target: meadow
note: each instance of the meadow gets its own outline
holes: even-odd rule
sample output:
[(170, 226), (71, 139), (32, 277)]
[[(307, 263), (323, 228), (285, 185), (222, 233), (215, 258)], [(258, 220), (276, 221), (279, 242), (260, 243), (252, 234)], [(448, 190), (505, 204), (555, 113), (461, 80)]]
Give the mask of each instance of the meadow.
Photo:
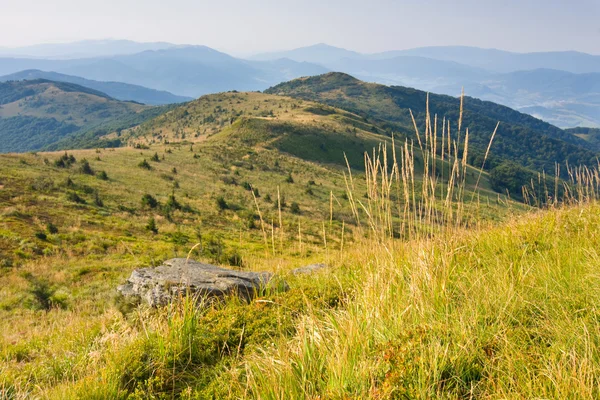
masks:
[[(131, 133), (131, 148), (0, 155), (0, 256), (0, 398), (103, 399), (172, 399), (252, 398), (256, 399), (437, 398), (596, 398), (600, 395), (598, 233), (598, 171), (574, 169), (570, 183), (556, 181), (558, 196), (539, 199), (549, 188), (528, 188), (529, 206), (490, 191), (487, 173), (468, 164), (468, 132), (456, 131), (459, 141), (438, 142), (435, 119), (428, 114), (418, 143), (387, 138), (364, 156), (361, 168), (350, 162), (324, 163), (306, 150), (269, 136), (254, 137), (282, 121), (270, 115), (257, 116), (262, 125), (255, 129), (256, 118), (240, 121), (189, 142), (189, 133), (174, 125), (146, 126)], [(272, 271), (288, 283), (289, 291), (272, 290), (246, 304), (233, 296), (224, 303), (198, 307), (193, 299), (185, 299), (162, 309), (132, 308), (116, 296), (115, 288), (137, 267), (156, 265), (167, 258), (187, 257), (242, 269)], [(310, 276), (292, 276), (289, 270), (314, 262), (324, 262), (330, 267)], [(340, 121), (338, 112), (300, 119), (311, 126)], [(286, 128), (286, 141), (305, 131)], [(358, 136), (370, 138), (367, 129), (359, 128)]]

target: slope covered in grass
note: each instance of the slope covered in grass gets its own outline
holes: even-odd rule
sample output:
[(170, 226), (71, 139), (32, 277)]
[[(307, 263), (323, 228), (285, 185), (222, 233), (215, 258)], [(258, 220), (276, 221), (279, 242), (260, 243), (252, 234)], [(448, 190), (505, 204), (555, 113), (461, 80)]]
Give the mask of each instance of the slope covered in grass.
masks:
[[(132, 119), (138, 124), (149, 118), (156, 116), (155, 110), (162, 110), (162, 108), (154, 108), (136, 103), (118, 101), (101, 92), (71, 83), (41, 80), (0, 82), (0, 152), (7, 152), (40, 150), (67, 138), (71, 138), (92, 130), (100, 130), (103, 126), (113, 124), (115, 130), (120, 127), (130, 128)], [(82, 145), (74, 141), (73, 146)], [(102, 135), (112, 131), (104, 130)]]
[[(592, 151), (584, 140), (538, 119), (497, 104), (466, 97), (462, 129), (470, 128), (471, 151), (468, 161), (474, 165), (481, 165), (488, 143), (497, 123), (501, 123), (489, 157), (488, 167), (492, 168), (507, 159), (538, 171), (554, 171), (554, 163), (576, 165), (595, 165), (596, 152)], [(387, 126), (388, 131), (399, 131), (413, 138), (414, 130), (410, 109), (414, 114), (416, 119), (420, 124), (425, 118), (427, 93), (419, 90), (396, 86), (387, 86), (362, 82), (348, 75), (340, 73), (331, 73), (314, 77), (302, 78), (281, 84), (267, 90), (266, 93), (284, 95), (302, 99), (321, 102), (350, 111), (366, 118), (371, 122)], [(452, 121), (451, 130), (455, 131), (459, 128), (455, 125), (459, 119), (460, 99), (448, 96), (431, 94), (429, 98), (430, 112), (441, 120)], [(421, 132), (426, 127), (420, 126)]]

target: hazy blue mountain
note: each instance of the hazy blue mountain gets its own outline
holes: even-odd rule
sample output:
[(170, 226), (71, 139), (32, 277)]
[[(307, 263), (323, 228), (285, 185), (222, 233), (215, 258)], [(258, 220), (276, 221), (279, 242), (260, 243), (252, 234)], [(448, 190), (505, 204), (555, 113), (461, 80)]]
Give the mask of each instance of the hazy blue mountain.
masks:
[(259, 54), (252, 57), (249, 59), (256, 60), (275, 60), (285, 58), (299, 62), (307, 62), (317, 64), (328, 67), (329, 63), (333, 63), (345, 58), (361, 58), (364, 56), (359, 53), (321, 43), (319, 44), (287, 51), (274, 52)]
[(110, 81), (121, 82), (169, 92), (184, 96), (197, 97), (205, 94), (232, 90), (249, 91), (263, 90), (272, 85), (298, 77), (326, 72), (325, 68), (313, 64), (291, 60), (253, 61), (238, 59), (204, 46), (187, 46), (158, 50), (151, 50), (133, 54), (108, 57), (65, 60), (51, 60), (24, 58), (0, 58), (0, 76), (30, 69), (52, 71), (98, 81)]
[(512, 72), (522, 70), (530, 70), (543, 68), (561, 70), (574, 73), (600, 72), (600, 56), (572, 51), (552, 52), (517, 53), (493, 49), (486, 49), (462, 46), (442, 46), (438, 47), (427, 47), (396, 51), (392, 51), (369, 55), (368, 57), (374, 59), (386, 59), (401, 56), (416, 56), (456, 62), (471, 66), (485, 69), (496, 72)]
[(82, 58), (131, 54), (149, 50), (157, 50), (175, 47), (176, 45), (164, 42), (142, 43), (126, 40), (89, 40), (66, 43), (53, 43), (43, 44), (13, 48), (0, 48), (0, 56), (22, 57), (43, 58), (60, 58), (65, 59)]
[(575, 74), (563, 71), (547, 69), (538, 69), (527, 71), (520, 71), (504, 74), (492, 74), (479, 80), (467, 81), (457, 81), (453, 84), (426, 88), (435, 92), (447, 94), (457, 94), (463, 85), (469, 95), (509, 106), (564, 128), (583, 126), (600, 127), (600, 73)]
[[(393, 57), (395, 58), (373, 60), (364, 58), (358, 59), (351, 59), (347, 58), (328, 64), (331, 70), (347, 73), (367, 81), (416, 87), (422, 90), (431, 90), (440, 86), (451, 85), (457, 82), (468, 82), (481, 80), (490, 75), (487, 71), (454, 62), (437, 60), (421, 57), (405, 56)], [(460, 89), (453, 94), (460, 94)]]
[(168, 92), (151, 89), (141, 86), (117, 82), (104, 82), (86, 79), (74, 76), (51, 72), (36, 70), (26, 70), (16, 73), (0, 77), (0, 82), (10, 81), (27, 80), (44, 79), (59, 82), (67, 82), (72, 83), (100, 91), (116, 99), (124, 101), (133, 101), (145, 104), (154, 105), (159, 105), (186, 102), (193, 99), (190, 97), (178, 96)]

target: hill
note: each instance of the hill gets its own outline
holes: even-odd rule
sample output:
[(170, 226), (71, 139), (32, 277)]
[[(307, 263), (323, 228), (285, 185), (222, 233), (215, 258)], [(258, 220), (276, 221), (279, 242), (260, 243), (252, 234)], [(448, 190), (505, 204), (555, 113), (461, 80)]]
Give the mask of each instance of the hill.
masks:
[[(436, 194), (430, 201), (442, 203), (437, 215), (430, 204), (406, 202), (394, 193), (408, 191), (408, 199), (421, 194), (422, 186), (405, 186), (400, 179), (389, 179), (382, 158), (373, 161), (378, 167), (363, 174), (355, 170), (351, 182), (345, 168), (313, 162), (217, 133), (209, 141), (156, 144), (148, 148), (128, 148), (51, 153), (0, 155), (0, 288), (0, 354), (2, 358), (0, 388), (12, 396), (55, 399), (151, 397), (250, 398), (302, 398), (307, 391), (312, 397), (378, 397), (402, 389), (411, 397), (466, 397), (471, 394), (529, 397), (573, 397), (597, 387), (586, 384), (589, 371), (573, 370), (573, 356), (584, 366), (599, 322), (593, 309), (600, 286), (594, 274), (599, 221), (598, 205), (583, 203), (572, 209), (555, 208), (525, 216), (526, 209), (504, 198), (482, 196), (474, 209), (460, 201), (446, 207)], [(136, 268), (156, 265), (171, 257), (188, 257), (250, 271), (271, 271), (289, 284), (286, 291), (271, 289), (249, 303), (232, 297), (198, 310), (186, 301), (161, 309), (135, 308), (115, 297), (115, 289)], [(329, 265), (321, 273), (295, 277), (290, 270), (316, 261)], [(515, 371), (521, 367), (537, 379), (515, 382)], [(581, 335), (583, 325), (593, 336)]]
[(133, 120), (137, 125), (145, 118), (154, 117), (159, 109), (131, 102), (120, 102), (101, 92), (70, 83), (42, 80), (25, 81), (0, 83), (0, 152), (27, 151), (38, 150), (53, 145), (67, 137), (77, 137), (93, 129), (101, 130), (103, 125), (111, 125), (115, 130), (122, 126), (129, 127)]
[(59, 60), (49, 59), (17, 58), (0, 57), (0, 75), (10, 74), (25, 70), (36, 69), (81, 77), (87, 79), (101, 81), (121, 82), (173, 93), (177, 95), (195, 98), (205, 94), (232, 90), (249, 91), (262, 90), (272, 85), (298, 77), (327, 72), (326, 68), (312, 64), (288, 60), (264, 61), (251, 61), (239, 59), (205, 46), (178, 46), (164, 49), (143, 51), (138, 53), (100, 57)]
[(163, 142), (215, 142), (238, 143), (247, 146), (257, 146), (280, 150), (307, 160), (345, 165), (344, 151), (353, 166), (363, 166), (363, 152), (368, 151), (386, 139), (379, 134), (382, 129), (365, 121), (355, 114), (318, 103), (259, 93), (231, 92), (204, 96), (199, 99), (176, 108), (129, 131), (122, 134), (125, 141), (130, 133), (129, 145), (151, 145)]
[(155, 90), (140, 86), (117, 82), (104, 82), (91, 80), (69, 75), (51, 72), (36, 70), (27, 70), (0, 77), (0, 82), (23, 80), (32, 80), (41, 79), (59, 82), (66, 82), (93, 89), (106, 94), (118, 100), (125, 101), (132, 101), (144, 104), (153, 105), (160, 105), (185, 102), (191, 100), (191, 97), (178, 96), (168, 92)]
[(567, 129), (566, 131), (572, 134), (585, 140), (590, 144), (591, 148), (595, 149), (596, 151), (600, 151), (600, 128), (576, 127), (578, 128)]
[[(583, 164), (594, 165), (596, 156), (595, 152), (588, 150), (586, 142), (556, 127), (530, 116), (500, 105), (471, 98), (465, 98), (464, 127), (470, 128), (470, 141), (474, 148), (469, 154), (469, 159), (472, 165), (480, 165), (493, 131), (498, 121), (501, 123), (491, 151), (488, 167), (492, 168), (505, 160), (513, 161), (537, 171), (554, 171), (555, 163), (575, 165)], [(278, 85), (267, 90), (266, 93), (284, 95), (324, 103), (350, 111), (387, 127), (389, 133), (393, 130), (409, 135), (414, 131), (409, 109), (412, 110), (417, 121), (423, 121), (427, 92), (396, 86), (387, 86), (362, 82), (348, 75), (339, 73), (330, 73), (320, 76), (300, 79)], [(460, 100), (453, 97), (433, 94), (429, 96), (430, 111), (440, 119), (445, 118), (452, 121), (458, 121), (460, 104)]]

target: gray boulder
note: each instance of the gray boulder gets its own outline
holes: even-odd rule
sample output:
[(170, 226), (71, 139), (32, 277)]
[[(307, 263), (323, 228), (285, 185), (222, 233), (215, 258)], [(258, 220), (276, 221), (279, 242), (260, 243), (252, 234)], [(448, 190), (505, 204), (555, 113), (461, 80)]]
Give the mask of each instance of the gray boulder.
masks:
[(327, 268), (328, 266), (327, 265), (322, 263), (317, 263), (319, 264), (312, 264), (298, 268), (295, 269), (290, 272), (295, 275), (301, 275), (312, 274), (319, 271)]
[(267, 272), (250, 272), (230, 270), (213, 265), (201, 263), (196, 261), (179, 258), (165, 261), (162, 265), (152, 268), (142, 268), (133, 271), (126, 284), (119, 286), (116, 290), (130, 302), (144, 302), (153, 307), (164, 306), (179, 298), (188, 294), (195, 297), (205, 297), (211, 299), (217, 299), (229, 295), (237, 295), (244, 299), (249, 300), (268, 285), (274, 275)]

